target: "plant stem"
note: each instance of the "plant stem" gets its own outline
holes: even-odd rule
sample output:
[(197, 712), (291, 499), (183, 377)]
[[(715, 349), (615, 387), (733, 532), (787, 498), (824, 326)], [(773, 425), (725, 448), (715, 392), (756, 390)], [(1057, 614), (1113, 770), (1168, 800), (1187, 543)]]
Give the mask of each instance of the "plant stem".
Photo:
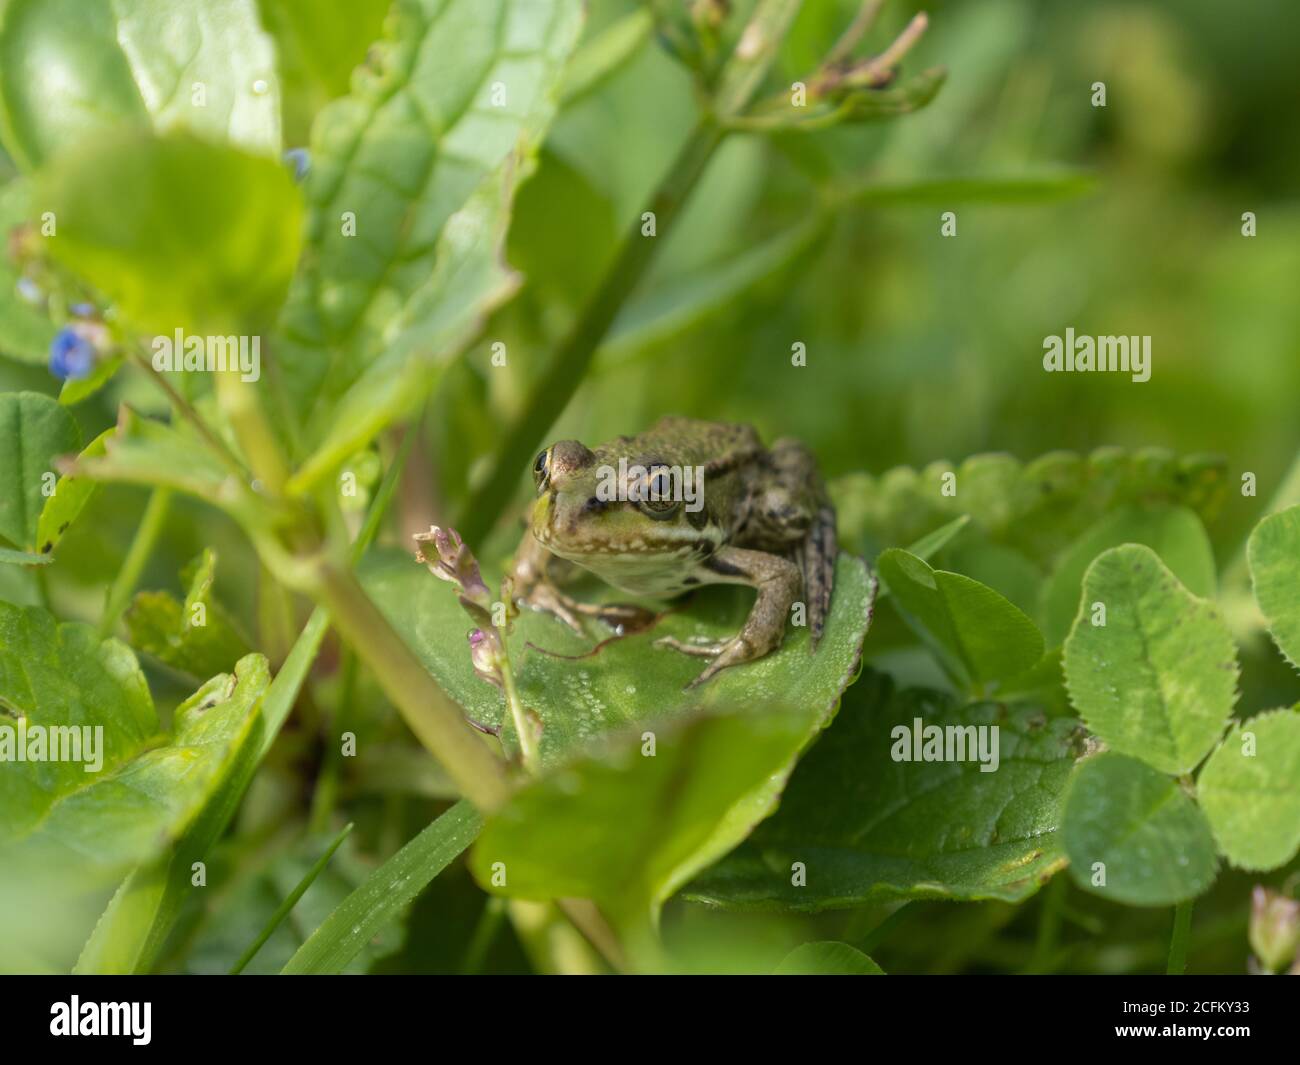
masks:
[(249, 475), (242, 462), (219, 435), (215, 433), (198, 412), (162, 374), (155, 370), (149, 360), (133, 347), (130, 354), (134, 360), (166, 396), (176, 412), (193, 426), (196, 431), (212, 449), (216, 456), (233, 472), (246, 481)]
[(1189, 946), (1194, 900), (1187, 900), (1177, 904), (1174, 913), (1174, 923), (1168, 958), (1167, 973), (1171, 975), (1181, 975), (1185, 973)]
[(416, 736), (441, 762), (462, 793), (481, 810), (490, 811), (505, 801), (510, 789), (505, 765), (468, 726), (458, 706), (448, 697), (365, 592), (351, 572), (322, 557), (316, 567), (313, 596), (329, 610), (336, 629), (376, 677), (388, 698), (395, 704)]
[[(575, 394), (598, 347), (626, 301), (644, 275), (657, 250), (661, 237), (643, 237), (639, 218), (627, 234), (623, 246), (574, 327), (532, 391), (499, 450), (489, 474), (453, 523), (468, 544), (480, 543), (506, 507), (535, 448)], [(654, 194), (649, 208), (655, 215), (656, 234), (668, 233), (727, 131), (724, 125), (748, 106), (770, 67), (803, 0), (760, 0), (735, 49), (720, 72), (717, 92), (709, 113), (703, 114)]]
[(496, 937), (505, 916), (507, 903), (504, 898), (489, 896), (486, 900), (483, 910), (477, 923), (460, 969), (461, 975), (477, 975), (481, 970), (488, 951)]
[(670, 228), (722, 137), (720, 129), (706, 118), (694, 129), (648, 207), (655, 214), (657, 237), (642, 236), (640, 218), (633, 224), (615, 261), (525, 403), (524, 408), (507, 433), (490, 473), (453, 524), (467, 543), (479, 545), (509, 501), (534, 449), (573, 397), (598, 346), (653, 259), (663, 236)]
[(106, 598), (104, 610), (98, 628), (99, 636), (104, 639), (112, 634), (135, 589), (148, 558), (153, 551), (169, 510), (172, 496), (171, 489), (160, 487), (153, 489), (132, 542)]
[(868, 932), (858, 945), (859, 949), (863, 952), (869, 954), (884, 941), (903, 923), (911, 918), (916, 913), (916, 907), (914, 901), (906, 901), (895, 909)]
[(534, 775), (539, 769), (537, 740), (531, 723), (527, 717), (516, 687), (509, 653), (506, 633), (501, 629), (497, 629), (496, 634), (501, 660), (501, 678), (507, 702), (520, 747), (521, 759), (525, 770)]

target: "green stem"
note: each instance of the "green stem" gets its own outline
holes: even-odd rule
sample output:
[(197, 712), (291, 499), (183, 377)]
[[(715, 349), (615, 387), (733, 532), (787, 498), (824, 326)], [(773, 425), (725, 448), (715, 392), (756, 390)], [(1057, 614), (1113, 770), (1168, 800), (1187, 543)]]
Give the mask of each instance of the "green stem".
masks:
[(529, 396), (522, 411), (510, 429), (489, 473), (454, 524), (467, 544), (481, 543), (511, 498), (535, 448), (575, 394), (597, 348), (655, 256), (662, 238), (669, 230), (723, 135), (712, 121), (705, 119), (693, 131), (648, 207), (655, 215), (657, 237), (641, 236), (642, 221), (638, 217), (608, 273)]
[(520, 747), (521, 757), (525, 770), (531, 774), (536, 774), (539, 768), (537, 740), (531, 723), (527, 717), (516, 687), (509, 655), (506, 632), (502, 629), (496, 629), (496, 636), (500, 651), (502, 683)]
[(231, 968), (230, 975), (238, 975), (252, 959), (271, 936), (325, 867), (336, 851), (353, 829), (353, 824), (348, 822), (324, 853), (306, 874), (295, 888), (283, 901), (269, 920), (257, 938), (246, 950)]
[(1187, 900), (1177, 904), (1174, 913), (1174, 924), (1168, 959), (1167, 973), (1171, 975), (1181, 975), (1185, 973), (1189, 946), (1194, 900)]
[(506, 899), (493, 896), (488, 897), (468, 947), (460, 970), (462, 975), (477, 975), (481, 970), (488, 951), (495, 939), (506, 913)]
[(98, 629), (99, 635), (104, 639), (112, 634), (137, 584), (150, 555), (153, 551), (168, 513), (172, 496), (171, 489), (159, 487), (153, 490), (126, 556), (109, 591)]
[(308, 832), (319, 833), (327, 830), (336, 800), (341, 763), (341, 737), (348, 729), (351, 718), (351, 708), (356, 698), (358, 669), (356, 655), (348, 650), (344, 650), (340, 671), (341, 677), (337, 707), (332, 719), (333, 729), (326, 728), (325, 753), (313, 793)]
[(435, 755), (466, 797), (481, 810), (491, 810), (500, 805), (508, 795), (510, 787), (504, 764), (468, 726), (458, 706), (448, 697), (359, 584), (351, 572), (324, 558), (317, 562), (312, 595), (329, 610), (336, 629), (376, 677), (387, 696), (400, 711), (417, 738)]

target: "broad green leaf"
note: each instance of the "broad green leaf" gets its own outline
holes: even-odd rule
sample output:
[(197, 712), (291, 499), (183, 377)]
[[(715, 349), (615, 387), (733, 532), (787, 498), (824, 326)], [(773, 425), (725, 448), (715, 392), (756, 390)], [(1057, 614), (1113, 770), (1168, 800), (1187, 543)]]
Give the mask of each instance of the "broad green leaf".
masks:
[(19, 548), (36, 553), (40, 517), (50, 489), (56, 485), (55, 458), (78, 451), (81, 443), (80, 431), (71, 415), (55, 401), (37, 392), (0, 393), (0, 453), (6, 457), (0, 464), (0, 538)]
[(468, 802), (461, 801), (446, 811), (376, 870), (326, 917), (286, 963), (281, 972), (327, 974), (340, 973), (375, 935), (423, 890), (425, 886), (463, 852), (478, 834), (482, 824), (480, 816)]
[(885, 972), (870, 957), (846, 943), (831, 941), (803, 943), (785, 957), (774, 971), (774, 975), (881, 975)]
[[(698, 690), (682, 690), (703, 668), (704, 660), (652, 645), (660, 636), (721, 638), (738, 632), (754, 600), (752, 591), (715, 587), (699, 593), (686, 608), (666, 613), (651, 630), (613, 640), (608, 629), (593, 624), (591, 638), (581, 640), (553, 617), (526, 610), (515, 622), (509, 645), (520, 697), (542, 720), (541, 753), (544, 763), (555, 764), (592, 737), (647, 720), (685, 714), (695, 708), (777, 703), (802, 709), (812, 733), (827, 723), (846, 685), (856, 674), (874, 595), (874, 582), (862, 561), (842, 554), (837, 565), (830, 615), (817, 653), (810, 653), (807, 629), (790, 627), (780, 651), (722, 672)], [(474, 675), (465, 636), (472, 625), (450, 589), (409, 557), (372, 558), (361, 570), (363, 585), (443, 687), (476, 721), (493, 726), (503, 721), (504, 699), (499, 691)]]
[(895, 605), (933, 642), (947, 665), (956, 665), (959, 673), (978, 687), (1020, 674), (1034, 665), (1044, 652), (1043, 639), (1031, 620), (1008, 600), (990, 588), (963, 575), (933, 569), (925, 561), (906, 551), (892, 548), (881, 555), (877, 565), (893, 593)]
[[(1224, 460), (1193, 455), (1182, 459), (1160, 449), (1129, 451), (1104, 447), (1086, 455), (1054, 451), (1026, 464), (1004, 454), (975, 455), (961, 463), (937, 462), (924, 468), (896, 467), (877, 476), (860, 473), (835, 478), (829, 485), (838, 512), (841, 540), (845, 547), (872, 558), (885, 548), (905, 546), (944, 522), (968, 513), (974, 526), (994, 542), (1017, 549), (1042, 570), (1051, 570), (1058, 556), (1088, 528), (1112, 510), (1128, 502), (1166, 502), (1186, 505), (1207, 522), (1220, 508), (1228, 484)], [(941, 493), (946, 474), (955, 474), (955, 496)]]
[[(48, 554), (54, 550), (67, 530), (77, 518), (98, 488), (98, 484), (87, 478), (66, 473), (56, 481), (54, 494), (46, 499), (38, 518), (35, 543), (40, 553)], [(104, 455), (107, 438), (116, 430), (110, 429), (104, 431), (80, 452), (78, 460)]]
[(1088, 566), (1103, 551), (1128, 543), (1142, 544), (1151, 548), (1188, 590), (1198, 597), (1211, 599), (1215, 597), (1216, 575), (1212, 549), (1203, 525), (1195, 513), (1186, 507), (1167, 504), (1128, 504), (1107, 515), (1086, 531), (1064, 553), (1050, 579), (1043, 587), (1041, 612), (1046, 640), (1052, 647), (1062, 642), (1068, 634), (1078, 612), (1082, 581)]
[(77, 973), (123, 973), (146, 972), (154, 965), (189, 893), (192, 862), (206, 861), (242, 799), (262, 758), (266, 755), (289, 714), (328, 629), (328, 615), (319, 607), (312, 615), (266, 693), (260, 715), (246, 741), (236, 751), (223, 780), (184, 835), (153, 862), (136, 868), (125, 880), (98, 921), (74, 968)]
[(258, 157), (179, 134), (162, 137), (138, 130), (90, 139), (74, 148), (38, 181), (37, 201), (58, 218), (58, 236), (48, 244), (53, 255), (115, 302), (123, 315), (142, 330), (172, 338), (178, 329), (194, 335), (254, 334), (272, 319), (285, 294), (298, 257), (301, 199), (286, 168), (279, 161)]
[(1268, 621), (1270, 632), (1280, 651), (1293, 666), (1300, 669), (1300, 504), (1263, 519), (1254, 529), (1248, 542), (1248, 557), (1256, 600)]
[(49, 362), (51, 344), (57, 328), (44, 311), (34, 306), (21, 296), (18, 290), (19, 272), (7, 251), (13, 230), (30, 220), (29, 187), (25, 178), (16, 178), (0, 188), (0, 237), (6, 252), (0, 254), (0, 355), (35, 365), (45, 365)]
[(370, 65), (355, 79), (352, 94), (328, 105), (317, 118), (312, 139), (312, 168), (305, 189), (310, 212), (303, 263), (280, 324), (285, 341), (277, 355), (285, 418), (306, 415), (305, 445), (312, 453), (292, 485), (300, 491), (324, 476), (430, 391), (439, 371), (477, 329), (484, 315), (511, 292), (517, 282), (502, 262), (501, 250), (514, 190), (531, 168), (533, 155), (554, 110), (563, 64), (577, 37), (583, 15), (580, 0), (397, 0), (383, 41), (371, 50)]
[[(1117, 752), (1131, 755), (1162, 771), (1174, 775), (1191, 772), (1221, 737), (1235, 703), (1238, 669), (1234, 644), (1214, 605), (1189, 593), (1148, 546), (1128, 545), (1106, 551), (1093, 562), (1084, 577), (1082, 608), (1064, 648), (1065, 679), (1071, 700), (1090, 730)], [(1094, 603), (1105, 607), (1104, 625), (1094, 625)]]
[[(715, 905), (816, 911), (902, 898), (1022, 901), (1065, 864), (1058, 835), (1061, 798), (1080, 743), (1077, 721), (1050, 717), (1032, 707), (983, 702), (963, 705), (944, 693), (914, 689), (896, 693), (888, 676), (869, 672), (847, 693), (838, 718), (797, 765), (774, 816), (759, 826), (749, 841), (686, 887), (685, 897)], [(912, 754), (915, 721), (952, 732), (954, 756), (959, 729), (998, 727), (998, 769), (981, 772), (977, 732), (961, 731), (964, 740), (976, 739), (965, 761), (895, 761), (894, 754)], [(991, 764), (992, 732), (985, 731), (985, 764)], [(807, 882), (795, 884), (799, 862)]]
[(1256, 716), (1243, 724), (1236, 724), (1205, 765), (1197, 781), (1197, 796), (1222, 853), (1237, 867), (1250, 870), (1269, 870), (1287, 863), (1300, 848), (1300, 714), (1293, 710), (1278, 710)]
[[(238, 663), (233, 674), (213, 677), (175, 711), (173, 735), (158, 736), (158, 721), (147, 686), (131, 651), (115, 640), (99, 641), (88, 626), (71, 623), (57, 625), (45, 611), (0, 604), (0, 705), (5, 713), (0, 743), (14, 746), (0, 762), (0, 794), (5, 808), (4, 839), (61, 864), (75, 860), (88, 878), (107, 875), (148, 859), (183, 831), (216, 785), (232, 750), (252, 726), (269, 679), (265, 659), (250, 655)], [(28, 761), (13, 761), (25, 737)], [(59, 760), (52, 760), (56, 735), (62, 748)]]
[[(770, 777), (783, 772), (808, 737), (806, 716), (789, 711), (752, 708), (740, 712), (695, 714), (683, 720), (646, 721), (641, 731), (612, 738), (525, 786), (489, 818), (470, 856), (470, 868), (484, 889), (508, 896), (542, 900), (572, 897), (593, 898), (619, 929), (638, 933), (654, 920), (659, 905), (706, 863), (736, 844), (776, 800), (769, 787)], [(764, 808), (752, 809), (752, 795), (765, 794)], [(740, 824), (731, 814), (736, 807), (748, 808)]]
[(1073, 879), (1082, 887), (1104, 897), (1131, 905), (1154, 906), (1169, 905), (1200, 895), (1213, 881), (1218, 867), (1214, 843), (1204, 816), (1176, 781), (1132, 758), (1105, 752), (1081, 762), (1071, 780), (1065, 803), (1062, 833)]
[(240, 632), (237, 622), (214, 597), (212, 587), (215, 576), (216, 554), (211, 548), (205, 548), (201, 555), (188, 564), (180, 577), (186, 593), (183, 604), (167, 592), (149, 591), (137, 593), (125, 619), (132, 646), (183, 672), (200, 677), (227, 670), (249, 650), (248, 641)]
[(274, 157), (279, 152), (279, 99), (271, 41), (259, 27), (254, 0), (9, 0), (0, 23), (0, 127), (6, 147), (25, 168), (34, 169), (57, 153), (103, 131), (128, 126), (166, 131), (182, 128)]

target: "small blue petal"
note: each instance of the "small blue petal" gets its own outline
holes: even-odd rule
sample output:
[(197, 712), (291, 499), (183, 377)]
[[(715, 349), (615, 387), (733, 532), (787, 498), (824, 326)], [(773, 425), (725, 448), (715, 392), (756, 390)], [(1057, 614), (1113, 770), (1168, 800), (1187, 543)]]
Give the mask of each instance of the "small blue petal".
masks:
[(58, 332), (51, 343), (49, 369), (54, 376), (64, 380), (80, 379), (89, 376), (94, 367), (96, 350), (88, 341), (71, 327), (65, 327)]
[(90, 318), (95, 316), (97, 312), (96, 308), (93, 304), (86, 302), (82, 302), (71, 305), (70, 310), (73, 315), (80, 318)]
[(310, 154), (307, 148), (296, 148), (285, 151), (284, 160), (292, 166), (296, 182), (302, 182), (310, 168)]

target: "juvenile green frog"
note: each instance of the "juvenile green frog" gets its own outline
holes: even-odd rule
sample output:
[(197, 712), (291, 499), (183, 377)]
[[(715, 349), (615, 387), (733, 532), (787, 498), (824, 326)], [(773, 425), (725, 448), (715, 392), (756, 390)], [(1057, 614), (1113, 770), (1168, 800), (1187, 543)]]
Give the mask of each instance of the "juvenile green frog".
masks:
[(703, 643), (664, 638), (656, 643), (713, 660), (690, 686), (702, 684), (723, 669), (759, 658), (780, 647), (793, 604), (802, 601), (814, 651), (822, 635), (830, 603), (837, 550), (834, 512), (811, 453), (795, 439), (781, 439), (766, 448), (750, 426), (667, 417), (637, 436), (622, 436), (593, 450), (574, 440), (559, 441), (537, 455), (533, 469), (537, 498), (511, 573), (519, 602), (553, 614), (582, 634), (581, 616), (594, 616), (616, 626), (631, 615), (628, 607), (585, 604), (559, 591), (546, 574), (553, 555), (574, 563), (630, 595), (669, 598), (711, 582), (754, 586), (757, 598), (740, 633), (724, 641)]

